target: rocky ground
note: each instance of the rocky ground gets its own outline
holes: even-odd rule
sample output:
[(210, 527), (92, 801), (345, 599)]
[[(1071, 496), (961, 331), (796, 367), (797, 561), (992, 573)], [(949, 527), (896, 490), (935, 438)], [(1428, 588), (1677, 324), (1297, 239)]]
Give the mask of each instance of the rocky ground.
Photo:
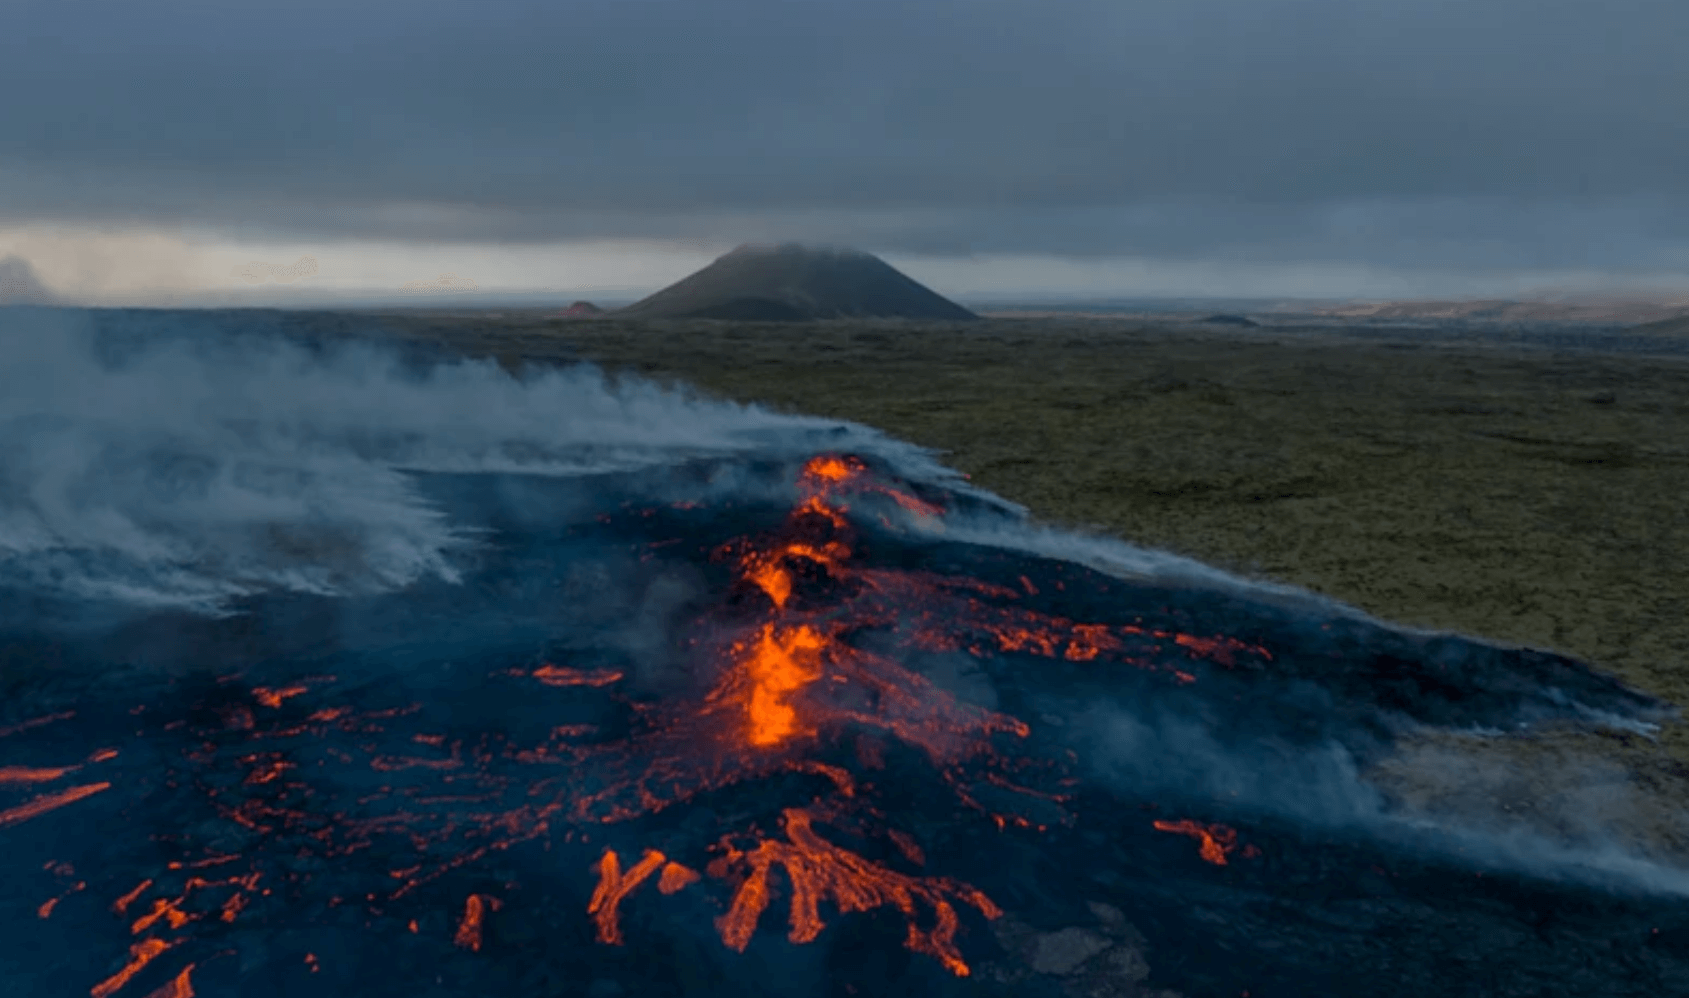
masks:
[[(838, 323), (741, 326), (713, 323), (640, 327), (615, 323), (517, 320), (481, 327), (459, 318), (449, 340), (506, 360), (588, 358), (609, 368), (687, 382), (713, 394), (785, 409), (858, 420), (945, 452), (947, 462), (1048, 521), (1093, 528), (1247, 574), (1291, 583), (1341, 599), (1392, 621), (1552, 649), (1588, 660), (1661, 697), (1689, 701), (1689, 507), (1689, 362), (1677, 359), (1365, 339), (1051, 321), (908, 327)], [(1689, 747), (1682, 732), (1667, 731), (1662, 741)]]
[[(493, 356), (508, 367), (589, 359), (609, 370), (686, 383), (715, 396), (858, 421), (942, 451), (946, 462), (1043, 519), (1177, 552), (1249, 576), (1291, 583), (1355, 605), (1385, 620), (1568, 653), (1675, 704), (1689, 703), (1689, 509), (1689, 358), (1603, 350), (1599, 332), (1580, 333), (1577, 344), (1511, 343), (1439, 329), (1434, 340), (1408, 330), (1230, 329), (1163, 322), (1033, 319), (947, 325), (634, 323), (505, 315), (293, 316), (293, 326), (333, 339), (372, 328), (430, 352)], [(1365, 775), (1376, 785), (1419, 812), (1477, 814), (1549, 828), (1579, 822), (1646, 854), (1689, 856), (1681, 802), (1689, 797), (1689, 729), (1680, 722), (1653, 733), (1609, 727), (1519, 737), (1439, 736), (1413, 741)], [(1152, 924), (1098, 902), (1061, 924), (1027, 925), (1012, 914), (992, 923), (1007, 958), (978, 968), (978, 979), (1020, 993), (1164, 998), (1149, 970), (1166, 956), (1144, 946)], [(1492, 941), (1474, 936), (1470, 958), (1478, 966)]]
[[(1166, 322), (1035, 319), (962, 324), (830, 323), (780, 324), (570, 322), (509, 313), (495, 321), (465, 317), (389, 320), (403, 338), (500, 357), (506, 364), (585, 357), (610, 369), (689, 383), (712, 395), (859, 421), (943, 451), (947, 462), (1044, 519), (1187, 555), (1250, 576), (1287, 582), (1340, 599), (1387, 620), (1569, 653), (1680, 705), (1689, 697), (1689, 370), (1674, 338), (1651, 356), (1623, 337), (1601, 351), (1606, 332), (1498, 339), (1494, 331), (1326, 330), (1228, 329)], [(1623, 783), (1622, 799), (1649, 798), (1646, 839), (1677, 842), (1679, 824), (1657, 806), (1689, 795), (1689, 728), (1679, 723), (1651, 738), (1616, 732), (1563, 735), (1548, 752), (1582, 762), (1537, 767), (1513, 796), (1539, 800), (1587, 794), (1595, 770)], [(1405, 796), (1429, 802), (1470, 798), (1471, 789), (1411, 776), (1420, 766), (1374, 774)], [(1486, 743), (1454, 747), (1465, 756), (1495, 754), (1486, 771), (1511, 772), (1518, 745)]]

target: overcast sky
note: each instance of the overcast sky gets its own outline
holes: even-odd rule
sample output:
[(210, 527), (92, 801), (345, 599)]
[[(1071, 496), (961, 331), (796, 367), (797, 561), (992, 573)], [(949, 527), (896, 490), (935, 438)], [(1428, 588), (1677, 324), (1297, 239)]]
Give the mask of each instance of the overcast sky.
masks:
[(1670, 0), (529, 0), (282, 0), (5, 0), (0, 7), (0, 251), (28, 255), (48, 284), (90, 293), (144, 287), (233, 287), (231, 265), (316, 257), (318, 287), (383, 286), (454, 270), (483, 286), (654, 289), (740, 241), (790, 239), (852, 244), (884, 255), (948, 293), (1466, 294), (1560, 284), (1689, 286), (1689, 2)]

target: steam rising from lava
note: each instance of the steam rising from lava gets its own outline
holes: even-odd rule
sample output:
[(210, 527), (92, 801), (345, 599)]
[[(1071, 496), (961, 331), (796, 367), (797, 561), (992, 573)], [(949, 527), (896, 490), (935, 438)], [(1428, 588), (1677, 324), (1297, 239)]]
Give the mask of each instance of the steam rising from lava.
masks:
[(690, 398), (633, 380), (614, 386), (585, 366), (512, 378), (490, 361), (462, 361), (414, 371), (392, 352), (353, 345), (314, 352), (294, 343), (238, 337), (209, 341), (159, 335), (136, 344), (116, 331), (96, 328), (75, 311), (8, 315), (0, 331), (0, 544), (0, 586), (212, 613), (243, 595), (279, 590), (330, 595), (386, 591), (428, 577), (459, 579), (458, 556), (473, 544), (475, 525), (451, 522), (417, 490), (411, 472), (504, 473), (581, 476), (667, 465), (705, 455), (789, 453), (826, 434), (841, 445), (893, 455), (922, 475), (944, 475), (922, 454), (863, 428)]
[[(1225, 933), (1195, 898), (1233, 897), (1232, 969), (1214, 993), (1303, 994), (1315, 967), (1252, 927), (1250, 913), (1325, 881), (1385, 869), (1422, 903), (1467, 909), (1473, 838), (1391, 839), (1400, 822), (1358, 774), (1414, 731), (1654, 718), (1658, 704), (1557, 656), (1387, 629), (1352, 613), (1142, 552), (1039, 531), (913, 449), (864, 429), (686, 398), (579, 369), (517, 376), (463, 362), (418, 371), (372, 349), (317, 352), (275, 343), (117, 345), (79, 330), (40, 330), (2, 346), (27, 359), (1, 376), (0, 586), (20, 610), (0, 620), (0, 662), (19, 671), (18, 696), (0, 704), (0, 833), (12, 851), (0, 915), (0, 971), (27, 997), (86, 991), (96, 998), (245, 994), (586, 993), (595, 974), (707, 994), (779, 993), (765, 962), (820, 948), (842, 993), (942, 992), (1014, 977), (1010, 923), (1122, 908), (1165, 948)], [(1594, 871), (1606, 886), (1668, 888), (1662, 868), (1638, 861)], [(1544, 935), (1547, 952), (1587, 963), (1587, 953)], [(1568, 875), (1565, 850), (1534, 870)]]

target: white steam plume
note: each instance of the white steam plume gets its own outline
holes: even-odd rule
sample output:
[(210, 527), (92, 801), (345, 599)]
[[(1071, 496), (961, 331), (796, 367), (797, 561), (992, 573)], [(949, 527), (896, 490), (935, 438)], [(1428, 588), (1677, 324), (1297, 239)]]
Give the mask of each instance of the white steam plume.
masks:
[[(103, 359), (84, 313), (6, 309), (0, 319), (0, 586), (217, 613), (234, 596), (275, 589), (327, 594), (378, 591), (432, 576), (455, 579), (451, 555), (471, 541), (472, 525), (450, 523), (418, 493), (408, 471), (584, 475), (675, 462), (692, 456), (778, 449), (840, 425), (690, 397), (633, 380), (611, 386), (598, 371), (583, 366), (517, 379), (490, 362), (463, 360), (419, 372), (407, 370), (395, 353), (353, 345), (320, 356), (290, 343), (157, 342), (122, 360)], [(848, 427), (844, 443), (901, 454), (921, 465), (918, 452), (859, 427)]]

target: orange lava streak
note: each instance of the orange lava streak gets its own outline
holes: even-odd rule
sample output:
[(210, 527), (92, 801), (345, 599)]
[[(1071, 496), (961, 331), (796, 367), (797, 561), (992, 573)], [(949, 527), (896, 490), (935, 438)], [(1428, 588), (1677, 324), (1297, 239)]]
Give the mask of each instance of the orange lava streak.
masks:
[[(944, 877), (909, 877), (873, 863), (823, 839), (813, 831), (810, 814), (802, 809), (786, 809), (784, 813), (788, 842), (764, 841), (748, 852), (733, 850), (710, 865), (711, 875), (724, 876), (740, 866), (749, 870), (735, 895), (730, 910), (715, 922), (726, 946), (744, 952), (770, 899), (769, 872), (776, 863), (784, 868), (792, 889), (789, 940), (804, 944), (817, 938), (824, 927), (819, 911), (819, 902), (830, 899), (841, 913), (862, 912), (889, 905), (902, 912), (909, 926), (905, 944), (912, 951), (932, 956), (958, 977), (971, 973), (953, 942), (960, 923), (949, 897), (972, 905), (989, 918), (999, 917), (1003, 912), (978, 889)], [(915, 924), (917, 901), (933, 909), (935, 925), (929, 930)]]
[(154, 901), (151, 911), (136, 920), (131, 927), (131, 933), (137, 935), (145, 931), (162, 919), (173, 929), (179, 928), (193, 918), (179, 908), (180, 899), (159, 899)]
[(1237, 848), (1237, 831), (1221, 824), (1205, 825), (1190, 820), (1168, 821), (1158, 820), (1152, 823), (1157, 830), (1188, 836), (1199, 839), (1201, 859), (1216, 865), (1227, 865), (1227, 856)]
[(243, 781), (243, 785), (259, 785), (271, 782), (283, 776), (287, 770), (295, 768), (295, 764), (283, 760), (277, 759), (265, 762), (251, 770)]
[(120, 915), (124, 914), (129, 906), (154, 884), (153, 879), (147, 879), (126, 894), (114, 901), (111, 907), (112, 911)]
[(228, 899), (222, 907), (219, 917), (222, 922), (232, 923), (248, 903), (248, 897), (244, 894), (235, 894)]
[(308, 687), (301, 685), (293, 685), (283, 688), (274, 690), (263, 687), (257, 687), (252, 690), (254, 697), (261, 705), (271, 708), (279, 708), (284, 700), (307, 693)]
[(925, 854), (918, 843), (906, 833), (893, 829), (888, 832), (889, 837), (902, 854), (911, 862), (919, 866), (924, 866), (926, 862)]
[[(800, 475), (800, 484), (814, 491), (824, 491), (829, 487), (859, 477), (867, 468), (859, 459), (841, 457), (834, 455), (820, 455), (807, 462)], [(899, 490), (875, 483), (860, 486), (886, 496), (908, 511), (927, 517), (943, 516), (943, 509)], [(830, 516), (837, 516), (829, 511), (824, 511)]]
[(658, 884), (658, 891), (665, 895), (672, 895), (699, 881), (702, 877), (695, 871), (678, 863), (670, 862), (663, 865)]
[(22, 805), (0, 812), (0, 828), (16, 823), (29, 820), (56, 809), (83, 799), (110, 788), (112, 784), (107, 781), (70, 788), (56, 793), (40, 796)]
[(5, 737), (61, 720), (69, 719), (75, 716), (75, 711), (66, 711), (16, 723), (8, 726), (0, 727), (0, 737)]
[(789, 768), (795, 771), (813, 773), (830, 779), (839, 793), (848, 798), (856, 795), (855, 781), (849, 771), (840, 767), (812, 760), (799, 760), (792, 763)]
[(634, 889), (664, 865), (667, 857), (655, 850), (648, 850), (640, 862), (623, 874), (617, 854), (612, 850), (606, 850), (599, 864), (600, 881), (588, 906), (588, 912), (596, 920), (598, 941), (620, 946), (624, 941), (619, 926), (619, 904)]
[(454, 938), (455, 945), (478, 952), (482, 945), (484, 920), (487, 912), (499, 910), (503, 905), (498, 899), (487, 895), (473, 894), (467, 898), (464, 913)]
[(450, 770), (460, 768), (463, 763), (458, 759), (431, 759), (412, 757), (376, 756), (369, 764), (371, 769), (380, 772), (391, 772), (417, 768), (435, 770)]
[(49, 782), (59, 779), (67, 773), (74, 771), (78, 767), (46, 768), (34, 768), (18, 766), (0, 767), (0, 784), (25, 784)]
[(1261, 655), (1271, 660), (1272, 656), (1267, 650), (1230, 637), (1203, 638), (1179, 633), (1174, 639), (1176, 643), (1193, 651), (1229, 667), (1236, 665), (1236, 657), (1237, 653), (1246, 651)]
[(137, 974), (159, 955), (169, 949), (172, 944), (158, 939), (147, 939), (130, 946), (131, 959), (120, 971), (93, 987), (90, 992), (92, 998), (107, 998), (123, 987)]
[(546, 664), (534, 670), (530, 675), (545, 685), (556, 687), (578, 686), (601, 687), (616, 683), (623, 678), (623, 672), (616, 670), (581, 670)]
[(935, 518), (942, 516), (944, 512), (942, 508), (897, 490), (883, 487), (876, 490), (886, 495), (904, 509), (922, 516)]
[(193, 988), (191, 981), (191, 975), (196, 965), (190, 963), (171, 981), (149, 993), (145, 998), (195, 998), (196, 993)]
[(39, 906), (37, 910), (38, 918), (43, 919), (50, 918), (58, 904), (73, 894), (86, 889), (86, 882), (79, 882), (58, 896), (50, 899)]

